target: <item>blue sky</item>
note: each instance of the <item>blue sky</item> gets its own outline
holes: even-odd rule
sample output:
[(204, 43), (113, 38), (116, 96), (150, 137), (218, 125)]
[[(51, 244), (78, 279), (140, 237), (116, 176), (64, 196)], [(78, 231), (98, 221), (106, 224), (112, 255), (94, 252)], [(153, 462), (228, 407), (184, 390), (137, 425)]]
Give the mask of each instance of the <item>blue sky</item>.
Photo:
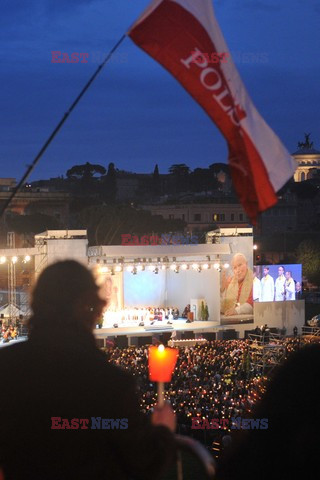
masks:
[[(148, 4), (149, 0), (27, 0), (2, 0), (0, 20), (0, 71), (1, 85), (0, 108), (0, 155), (1, 177), (21, 177), (25, 170), (77, 94), (98, 65), (94, 57), (107, 53)], [(169, 73), (132, 43), (130, 39), (126, 39), (111, 62), (94, 83), (36, 167), (31, 179), (47, 178), (65, 174), (68, 167), (88, 161), (106, 166), (113, 161), (117, 168), (140, 172), (152, 172), (157, 162), (162, 174), (174, 163), (186, 163), (190, 168), (205, 167), (215, 162), (225, 162), (227, 155), (225, 140), (209, 118)], [(294, 151), (304, 132), (311, 132), (315, 147), (320, 149), (320, 54), (320, 0), (214, 0), (216, 16), (243, 80), (260, 113), (280, 137), (290, 152)], [(58, 64), (51, 62), (52, 51), (89, 53), (88, 63)], [(246, 54), (254, 54), (251, 61)]]

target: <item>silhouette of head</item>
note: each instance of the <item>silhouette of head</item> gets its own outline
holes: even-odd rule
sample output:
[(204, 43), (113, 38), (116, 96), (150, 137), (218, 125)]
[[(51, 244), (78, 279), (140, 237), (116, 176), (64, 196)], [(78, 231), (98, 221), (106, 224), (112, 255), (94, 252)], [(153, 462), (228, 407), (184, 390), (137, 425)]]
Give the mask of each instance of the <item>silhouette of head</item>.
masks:
[(92, 274), (86, 267), (75, 261), (70, 260), (55, 263), (47, 267), (40, 275), (33, 291), (31, 306), (34, 314), (30, 321), (30, 328), (41, 326), (48, 326), (60, 328), (66, 326), (76, 325), (75, 324), (84, 326), (88, 329), (92, 329), (101, 315), (106, 302), (99, 295), (99, 288), (96, 283)]

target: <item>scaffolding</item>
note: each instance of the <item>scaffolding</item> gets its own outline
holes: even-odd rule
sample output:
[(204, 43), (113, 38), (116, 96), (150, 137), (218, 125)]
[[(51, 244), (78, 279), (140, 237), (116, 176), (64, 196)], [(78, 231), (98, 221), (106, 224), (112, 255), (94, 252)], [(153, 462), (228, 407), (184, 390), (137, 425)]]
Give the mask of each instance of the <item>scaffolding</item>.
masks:
[(262, 334), (249, 334), (249, 351), (252, 365), (256, 370), (260, 370), (262, 374), (268, 373), (271, 371), (283, 361), (286, 355), (286, 348), (283, 344), (283, 336), (279, 334), (267, 331)]
[(303, 341), (312, 341), (319, 342), (320, 340), (320, 326), (303, 326), (302, 329), (302, 337), (301, 337)]
[[(15, 323), (16, 319), (16, 269), (14, 257), (8, 263), (8, 295), (9, 317), (9, 324)], [(15, 232), (7, 232), (7, 247), (14, 249), (15, 247)]]

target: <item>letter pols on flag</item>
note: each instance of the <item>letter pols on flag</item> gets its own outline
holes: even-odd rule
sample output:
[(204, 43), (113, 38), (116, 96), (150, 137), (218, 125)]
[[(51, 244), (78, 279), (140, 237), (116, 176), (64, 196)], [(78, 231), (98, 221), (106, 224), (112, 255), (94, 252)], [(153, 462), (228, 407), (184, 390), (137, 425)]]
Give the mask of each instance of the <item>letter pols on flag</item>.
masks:
[[(242, 204), (254, 224), (258, 213), (276, 204), (277, 200), (276, 192), (291, 178), (295, 170), (295, 162), (277, 137), (261, 117), (249, 97), (231, 57), (218, 24), (214, 16), (212, 0), (153, 0), (128, 32), (129, 37), (140, 47), (168, 70), (203, 108), (225, 137), (229, 148), (229, 161), (233, 182)], [(229, 53), (227, 62), (210, 63), (211, 53)]]

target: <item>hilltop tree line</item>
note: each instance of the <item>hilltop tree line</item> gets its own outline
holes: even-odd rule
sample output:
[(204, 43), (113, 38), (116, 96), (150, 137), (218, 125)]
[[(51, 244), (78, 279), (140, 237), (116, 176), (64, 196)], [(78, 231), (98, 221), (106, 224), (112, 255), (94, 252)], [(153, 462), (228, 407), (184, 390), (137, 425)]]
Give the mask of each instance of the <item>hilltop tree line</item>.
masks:
[[(118, 203), (117, 198), (117, 176), (135, 175), (116, 169), (114, 163), (110, 163), (107, 170), (103, 165), (87, 163), (80, 165), (75, 165), (66, 172), (66, 178), (54, 179), (61, 190), (69, 191), (72, 195), (70, 205), (70, 217), (68, 225), (64, 225), (60, 220), (52, 216), (38, 212), (36, 203), (29, 207), (26, 215), (20, 215), (12, 213), (7, 216), (7, 229), (23, 236), (25, 245), (30, 244), (34, 234), (42, 232), (46, 230), (62, 228), (84, 228), (88, 230), (88, 237), (91, 245), (100, 244), (121, 244), (121, 234), (128, 233), (135, 235), (160, 235), (164, 233), (183, 233), (186, 225), (184, 221), (177, 219), (164, 219), (136, 206), (136, 202), (126, 202)], [(213, 164), (208, 169), (197, 168), (192, 171), (186, 164), (174, 164), (169, 169), (164, 181), (159, 171), (158, 165), (155, 165), (153, 173), (148, 176), (143, 176), (138, 189), (138, 199), (142, 204), (144, 199), (158, 198), (169, 190), (176, 194), (182, 192), (205, 192), (219, 189), (221, 185), (217, 178), (217, 173), (223, 169), (227, 171), (227, 166), (223, 164)], [(44, 181), (34, 182), (39, 187), (45, 186)]]

